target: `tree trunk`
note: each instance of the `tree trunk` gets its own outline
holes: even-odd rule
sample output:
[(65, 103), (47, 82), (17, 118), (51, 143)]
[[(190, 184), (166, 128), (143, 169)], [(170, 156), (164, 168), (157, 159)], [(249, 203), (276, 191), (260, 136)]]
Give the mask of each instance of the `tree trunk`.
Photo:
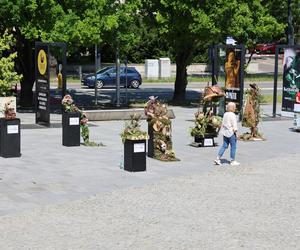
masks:
[(17, 69), (18, 73), (22, 74), (21, 87), (20, 102), (20, 106), (25, 107), (29, 107), (33, 105), (33, 93), (32, 89), (34, 82), (35, 77), (34, 56), (34, 42), (26, 39), (17, 28), (16, 33), (16, 47), (18, 55), (17, 60)]
[(186, 99), (186, 87), (188, 83), (187, 80), (187, 64), (189, 57), (190, 53), (186, 53), (185, 51), (179, 53), (176, 57), (176, 73), (175, 88), (172, 102), (176, 105), (181, 105), (185, 103)]
[(255, 52), (255, 50), (254, 48), (251, 52), (250, 56), (246, 64), (245, 69), (247, 69), (250, 63)]
[(176, 73), (175, 88), (173, 98), (173, 103), (177, 105), (181, 105), (185, 103), (186, 97), (186, 87), (188, 82), (187, 81), (187, 72), (186, 65), (182, 62), (176, 62), (177, 70), (176, 68)]

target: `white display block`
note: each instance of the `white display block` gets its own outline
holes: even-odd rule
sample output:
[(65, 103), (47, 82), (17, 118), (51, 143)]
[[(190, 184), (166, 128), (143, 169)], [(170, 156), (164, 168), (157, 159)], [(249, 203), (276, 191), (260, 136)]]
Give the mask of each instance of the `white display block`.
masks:
[(294, 112), (282, 111), (281, 112), (281, 116), (286, 117), (294, 117)]
[(79, 125), (79, 117), (72, 117), (70, 118), (69, 119), (69, 125)]
[(19, 132), (19, 126), (17, 125), (8, 125), (7, 128), (7, 134), (18, 134)]
[(204, 146), (213, 146), (214, 145), (213, 140), (212, 138), (205, 138), (204, 141)]
[(145, 74), (146, 78), (158, 78), (159, 76), (159, 60), (155, 59), (146, 59), (145, 62)]
[(162, 78), (170, 78), (171, 76), (171, 62), (170, 58), (159, 58), (159, 77)]
[(299, 112), (300, 114), (300, 104), (299, 103), (295, 103), (294, 106), (294, 112)]
[(138, 153), (145, 152), (145, 143), (135, 143), (134, 146), (134, 153)]

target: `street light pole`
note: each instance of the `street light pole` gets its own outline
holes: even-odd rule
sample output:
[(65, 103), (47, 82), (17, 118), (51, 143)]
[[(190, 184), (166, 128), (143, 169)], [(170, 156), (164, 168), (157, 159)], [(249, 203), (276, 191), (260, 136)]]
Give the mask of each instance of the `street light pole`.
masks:
[(120, 107), (120, 63), (119, 52), (119, 48), (117, 48), (116, 55), (116, 106), (119, 107)]
[(97, 44), (95, 44), (95, 103), (97, 106), (98, 102), (98, 93), (97, 78), (98, 62), (97, 58), (98, 56), (98, 51)]
[(292, 22), (292, 15), (291, 4), (291, 0), (288, 0), (288, 27), (287, 31), (288, 45), (294, 45), (294, 30)]

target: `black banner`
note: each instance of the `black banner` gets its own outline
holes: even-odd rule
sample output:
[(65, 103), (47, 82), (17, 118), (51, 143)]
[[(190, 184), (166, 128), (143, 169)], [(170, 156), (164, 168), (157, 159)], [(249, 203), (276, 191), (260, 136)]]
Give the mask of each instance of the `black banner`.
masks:
[(36, 43), (35, 47), (35, 51), (36, 69), (35, 68), (36, 76), (36, 123), (48, 126), (50, 126), (50, 83), (49, 60), (49, 50), (48, 45)]
[(283, 78), (283, 82), (282, 105), (282, 111), (287, 112), (295, 112), (293, 111), (300, 112), (299, 105), (299, 98), (298, 98), (300, 91), (300, 50), (295, 48), (287, 48), (284, 52)]

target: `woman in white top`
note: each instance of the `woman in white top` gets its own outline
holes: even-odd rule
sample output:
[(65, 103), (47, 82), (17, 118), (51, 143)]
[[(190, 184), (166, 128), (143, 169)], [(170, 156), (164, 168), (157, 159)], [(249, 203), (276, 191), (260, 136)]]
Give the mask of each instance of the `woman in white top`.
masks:
[(214, 161), (216, 165), (221, 165), (221, 161), (220, 159), (223, 155), (225, 151), (228, 147), (230, 144), (230, 156), (231, 160), (230, 164), (234, 166), (239, 165), (239, 163), (235, 160), (236, 148), (237, 140), (237, 136), (236, 134), (238, 130), (236, 116), (234, 112), (236, 108), (236, 104), (230, 101), (227, 105), (226, 111), (223, 117), (222, 125), (221, 129), (221, 133), (223, 136), (223, 144), (219, 151), (218, 155), (216, 160)]

